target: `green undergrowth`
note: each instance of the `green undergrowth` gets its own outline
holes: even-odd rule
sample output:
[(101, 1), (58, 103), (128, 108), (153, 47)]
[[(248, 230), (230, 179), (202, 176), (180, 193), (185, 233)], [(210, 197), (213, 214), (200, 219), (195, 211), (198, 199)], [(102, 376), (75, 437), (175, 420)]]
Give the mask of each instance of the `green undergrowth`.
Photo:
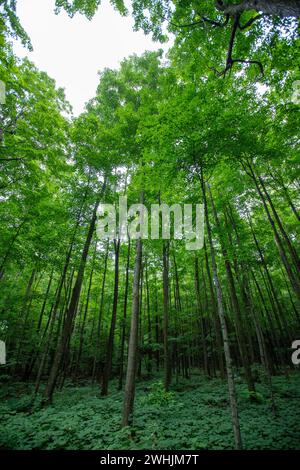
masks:
[[(120, 429), (120, 420), (122, 407), (123, 393), (115, 391), (117, 383), (110, 383), (110, 393), (108, 397), (100, 397), (98, 386), (84, 385), (76, 387), (70, 383), (55, 394), (53, 404), (44, 408), (40, 406), (40, 397), (32, 404), (32, 385), (20, 383), (2, 383), (0, 394), (0, 449), (81, 449), (85, 450), (102, 449), (108, 450), (117, 449), (199, 450), (204, 449), (233, 449), (233, 440), (226, 382), (219, 379), (206, 379), (198, 375), (193, 375), (191, 379), (180, 379), (171, 387), (170, 392), (165, 393), (160, 378), (137, 383), (134, 422), (130, 428)], [(258, 383), (256, 400), (249, 396), (243, 383), (237, 383), (238, 398), (241, 427), (244, 449), (300, 449), (300, 374), (294, 371), (288, 378), (279, 376), (273, 378), (277, 415), (272, 414), (269, 390), (263, 383)]]

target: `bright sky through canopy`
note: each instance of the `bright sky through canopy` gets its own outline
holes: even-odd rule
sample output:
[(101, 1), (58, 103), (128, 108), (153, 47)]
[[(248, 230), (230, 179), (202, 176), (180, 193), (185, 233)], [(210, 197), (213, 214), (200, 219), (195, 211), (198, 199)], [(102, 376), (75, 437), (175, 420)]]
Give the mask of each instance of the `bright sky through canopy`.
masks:
[(95, 95), (96, 88), (99, 81), (98, 72), (106, 68), (116, 68), (122, 59), (134, 53), (141, 54), (146, 50), (157, 50), (163, 46), (158, 43), (154, 43), (149, 36), (145, 36), (141, 31), (133, 32), (133, 21), (130, 16), (124, 18), (114, 10), (107, 0), (103, 0), (102, 5), (92, 21), (78, 14), (72, 20), (64, 11), (55, 16), (54, 9), (55, 0), (18, 0), (17, 12), (23, 26), (31, 39), (34, 50), (32, 53), (22, 47), (19, 43), (15, 44), (15, 52), (20, 57), (28, 56), (36, 65), (40, 69), (56, 80), (58, 86), (65, 88), (67, 98), (73, 107), (74, 114), (78, 115), (84, 108), (84, 104)]

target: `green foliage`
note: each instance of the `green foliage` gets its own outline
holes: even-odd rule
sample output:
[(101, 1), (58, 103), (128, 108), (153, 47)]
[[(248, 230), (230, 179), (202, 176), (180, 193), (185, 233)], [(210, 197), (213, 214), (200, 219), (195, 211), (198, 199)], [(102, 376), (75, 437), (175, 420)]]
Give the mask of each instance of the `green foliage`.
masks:
[(145, 403), (156, 405), (159, 407), (168, 406), (174, 404), (174, 398), (175, 396), (173, 392), (168, 392), (164, 390), (164, 387), (162, 381), (152, 383), (149, 389), (149, 393), (144, 398)]
[[(62, 8), (72, 17), (77, 12), (78, 12), (84, 15), (89, 19), (93, 17), (97, 9), (101, 3), (101, 0), (56, 0), (55, 3), (56, 7), (56, 11), (58, 14)], [(111, 4), (123, 15), (127, 14), (127, 10), (124, 4), (123, 0), (111, 0)]]
[(30, 39), (25, 30), (24, 30), (16, 13), (16, 0), (1, 0), (0, 23), (0, 38), (3, 32), (17, 39), (21, 40), (22, 44), (30, 50), (32, 50), (32, 47)]
[(261, 403), (264, 401), (264, 398), (262, 394), (258, 392), (254, 391), (245, 390), (244, 392), (243, 390), (242, 396), (247, 399), (253, 402), (253, 401)]
[[(31, 408), (26, 407), (32, 402), (31, 386), (20, 383), (12, 383), (1, 388), (1, 427), (0, 448), (5, 449), (145, 449), (171, 450), (232, 449), (234, 445), (231, 430), (229, 406), (223, 402), (226, 392), (226, 384), (219, 379), (213, 379), (206, 381), (196, 376), (189, 381), (190, 389), (186, 390), (187, 381), (180, 381), (166, 402), (160, 381), (156, 380), (147, 387), (141, 383), (137, 385), (136, 410), (133, 426), (120, 429), (120, 414), (123, 396), (122, 392), (112, 392), (109, 397), (100, 397), (98, 387), (68, 387), (56, 394), (53, 405), (43, 408), (39, 407), (39, 401)], [(275, 399), (278, 406), (278, 417), (273, 416), (266, 400), (258, 402), (250, 402), (244, 393), (244, 383), (238, 387), (240, 417), (245, 449), (300, 449), (299, 414), (299, 374), (295, 373), (288, 379), (279, 376), (274, 378)], [(259, 385), (258, 393), (265, 397), (269, 395), (265, 385)], [(155, 396), (155, 400), (149, 399), (149, 395)]]
[[(237, 28), (232, 53), (234, 69), (220, 81), (213, 70), (222, 70), (235, 17), (231, 15), (222, 29), (211, 23), (224, 20), (224, 14), (213, 2), (132, 0), (134, 24), (159, 40), (165, 40), (165, 20), (176, 37), (166, 62), (161, 51), (125, 58), (117, 70), (102, 70), (96, 93), (80, 116), (74, 119), (63, 92), (47, 74), (38, 70), (29, 60), (15, 58), (8, 38), (15, 36), (30, 48), (30, 43), (16, 16), (16, 0), (1, 1), (0, 24), (0, 79), (6, 84), (6, 98), (0, 109), (0, 334), (7, 344), (8, 363), (1, 368), (3, 425), (2, 446), (19, 449), (95, 449), (99, 448), (208, 449), (233, 449), (227, 381), (215, 378), (224, 375), (222, 333), (218, 319), (221, 311), (215, 289), (219, 281), (233, 362), (244, 448), (298, 448), (300, 440), (296, 425), (298, 418), (298, 376), (274, 378), (274, 396), (279, 417), (270, 414), (271, 376), (284, 370), (290, 339), (299, 332), (299, 158), (297, 151), (299, 120), (298, 105), (292, 97), (294, 82), (298, 79), (296, 21), (290, 18), (260, 17), (253, 10), (243, 12), (239, 19), (243, 24), (255, 17), (244, 31)], [(118, 272), (113, 243), (100, 240), (90, 232), (93, 210), (99, 202), (116, 203), (124, 193), (130, 203), (136, 203), (142, 190), (147, 207), (160, 201), (169, 205), (204, 202), (207, 189), (205, 248), (192, 253), (185, 249), (185, 240), (171, 240), (163, 290), (162, 281), (162, 240), (143, 240), (138, 341), (138, 384), (133, 426), (119, 430), (123, 395), (119, 392), (100, 399), (98, 389), (85, 385), (100, 375), (107, 361), (107, 344), (112, 345), (112, 377), (120, 375), (121, 364), (126, 368), (132, 300), (135, 248), (133, 243), (124, 280), (128, 244), (121, 240)], [(35, 399), (26, 381), (47, 376), (55, 357), (61, 359), (56, 379), (65, 379), (65, 388), (56, 394), (54, 404), (44, 408), (40, 394)], [(100, 0), (56, 0), (57, 13), (63, 9), (71, 16), (78, 12), (91, 19), (100, 5)], [(166, 348), (172, 360), (173, 390), (166, 393), (160, 380), (150, 381), (165, 361)], [(256, 390), (248, 392), (244, 383), (246, 372), (239, 364), (251, 366)], [(193, 363), (212, 380), (189, 380)], [(257, 64), (246, 64), (246, 57), (264, 61), (266, 76), (258, 75)], [(128, 13), (122, 0), (110, 1), (123, 15)], [(116, 322), (111, 322), (112, 304), (116, 306)], [(197, 22), (186, 29), (179, 24)], [(12, 384), (18, 378), (25, 383)]]

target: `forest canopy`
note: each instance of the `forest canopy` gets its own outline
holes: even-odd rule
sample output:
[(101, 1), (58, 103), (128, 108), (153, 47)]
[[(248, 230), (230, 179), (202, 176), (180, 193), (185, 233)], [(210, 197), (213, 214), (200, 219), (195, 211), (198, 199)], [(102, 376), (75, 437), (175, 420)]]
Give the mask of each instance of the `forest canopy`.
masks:
[[(0, 366), (1, 408), (4, 424), (0, 444), (4, 449), (114, 448), (131, 449), (299, 449), (299, 354), (292, 362), (293, 345), (300, 337), (299, 189), (299, 2), (295, 0), (192, 1), (140, 0), (111, 2), (121, 15), (132, 14), (136, 27), (162, 43), (170, 33), (175, 41), (165, 57), (162, 50), (126, 57), (117, 69), (101, 70), (96, 94), (76, 118), (62, 88), (30, 61), (15, 56), (10, 39), (18, 37), (30, 50), (31, 43), (17, 16), (17, 1), (0, 1), (0, 80), (5, 86), (5, 98), (0, 108), (0, 339), (6, 343), (7, 361)], [(189, 252), (183, 239), (123, 239), (117, 231), (113, 240), (97, 237), (98, 211), (102, 203), (117, 204), (120, 196), (126, 196), (129, 204), (203, 204), (204, 216), (204, 247)], [(97, 0), (56, 0), (56, 13), (65, 10), (71, 17), (78, 13), (91, 19), (102, 3)], [(185, 429), (183, 433), (174, 416), (179, 415)], [(26, 438), (26, 425), (33, 431)], [(95, 439), (99, 425), (103, 433)]]

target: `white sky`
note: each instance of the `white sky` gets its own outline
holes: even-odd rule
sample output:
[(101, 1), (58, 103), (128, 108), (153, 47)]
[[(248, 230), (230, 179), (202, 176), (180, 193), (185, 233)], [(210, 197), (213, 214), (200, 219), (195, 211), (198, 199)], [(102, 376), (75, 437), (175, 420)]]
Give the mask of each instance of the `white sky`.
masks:
[[(84, 108), (84, 104), (95, 95), (97, 85), (99, 81), (98, 72), (107, 67), (116, 69), (122, 59), (134, 53), (141, 54), (146, 50), (156, 50), (163, 47), (160, 43), (153, 43), (150, 36), (145, 36), (141, 31), (133, 32), (133, 20), (129, 16), (124, 18), (110, 5), (108, 0), (103, 0), (99, 10), (91, 22), (84, 17), (77, 14), (72, 20), (64, 11), (55, 16), (54, 11), (55, 0), (17, 0), (17, 12), (22, 25), (31, 39), (34, 51), (32, 53), (25, 49), (18, 43), (13, 44), (16, 56), (23, 57), (27, 56), (41, 70), (47, 72), (49, 76), (55, 79), (58, 86), (65, 89), (67, 99), (73, 107), (74, 114), (78, 115)], [(168, 46), (164, 45), (165, 51)]]

